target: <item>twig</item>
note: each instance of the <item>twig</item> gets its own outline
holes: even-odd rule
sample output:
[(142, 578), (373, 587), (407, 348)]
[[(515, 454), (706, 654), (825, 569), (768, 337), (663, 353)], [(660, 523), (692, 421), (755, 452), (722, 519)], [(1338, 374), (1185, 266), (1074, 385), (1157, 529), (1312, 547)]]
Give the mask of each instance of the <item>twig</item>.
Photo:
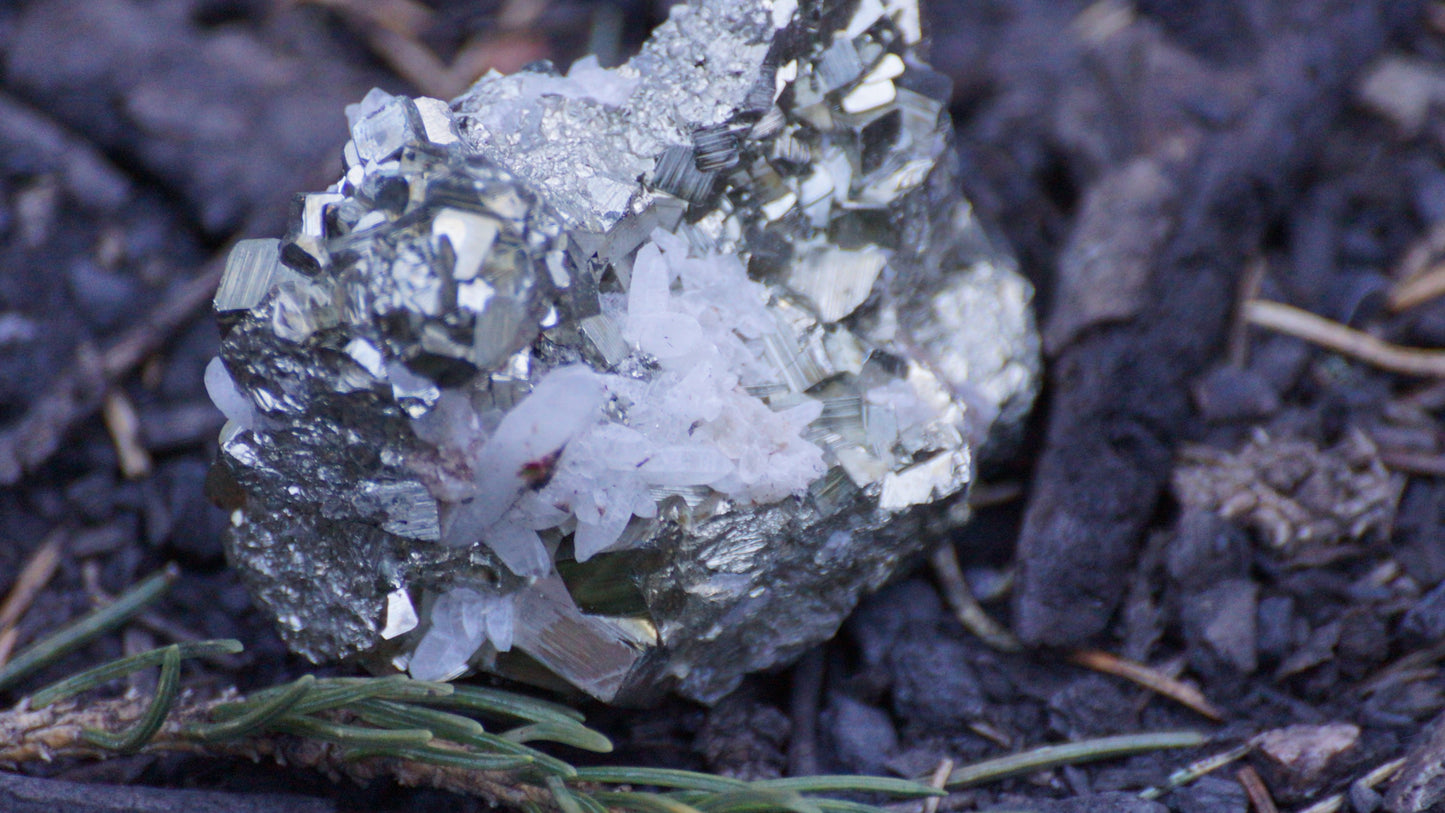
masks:
[(31, 673), (43, 668), (73, 649), (123, 624), (146, 606), (158, 599), (178, 576), (178, 571), (173, 564), (128, 590), (109, 605), (99, 608), (70, 625), (29, 647), (0, 669), (0, 690), (7, 689)]
[(1365, 697), (1397, 682), (1410, 679), (1415, 674), (1437, 670), (1437, 663), (1445, 658), (1445, 642), (1438, 642), (1426, 648), (1413, 651), (1382, 667), (1356, 687), (1356, 692)]
[(790, 697), (790, 714), (792, 726), (788, 752), (789, 774), (794, 776), (818, 773), (817, 744), (817, 724), (825, 667), (825, 657), (821, 647), (816, 647), (803, 656), (793, 670)]
[[(1405, 762), (1405, 758), (1399, 758), (1382, 764), (1352, 784), (1371, 789), (1388, 780), (1402, 768)], [(1299, 813), (1335, 813), (1343, 808), (1346, 798), (1346, 794), (1335, 794), (1319, 801), (1299, 811)]]
[(1253, 750), (1253, 744), (1248, 742), (1227, 750), (1195, 761), (1182, 768), (1171, 773), (1164, 785), (1147, 789), (1139, 794), (1140, 798), (1147, 800), (1157, 799), (1178, 788), (1193, 782), (1202, 777), (1242, 758)]
[(968, 507), (975, 510), (993, 507), (1010, 503), (1020, 499), (1024, 493), (1024, 485), (1018, 481), (1001, 481), (999, 482), (980, 482), (971, 486), (968, 493)]
[(1445, 264), (1435, 264), (1419, 275), (1399, 282), (1390, 290), (1387, 304), (1391, 311), (1398, 313), (1434, 299), (1445, 293)]
[(140, 436), (140, 421), (135, 408), (128, 396), (120, 388), (111, 388), (103, 397), (101, 410), (103, 419), (115, 447), (121, 472), (128, 479), (135, 480), (149, 476), (153, 467), (151, 456)]
[[(945, 757), (941, 761), (930, 778), (928, 784), (931, 787), (943, 790), (947, 781), (954, 769), (954, 760)], [(923, 813), (937, 813), (941, 797), (935, 797), (926, 798), (923, 803)]]
[(1206, 699), (1197, 687), (1166, 675), (1143, 664), (1121, 658), (1110, 653), (1098, 650), (1080, 650), (1072, 653), (1071, 660), (1087, 668), (1126, 679), (1177, 702), (1214, 721), (1221, 721), (1224, 715)]
[(435, 13), (425, 5), (409, 0), (302, 0), (310, 3), (331, 8), (354, 22), (367, 39), (372, 50), (390, 66), (394, 72), (426, 95), (446, 99), (456, 96), (490, 68), (513, 70), (540, 55), (537, 48), (528, 48), (525, 32), (545, 10), (545, 2), (506, 2), (496, 18), (498, 32), (483, 32), (473, 36), (457, 51), (449, 65), (419, 39), (435, 20)]
[(1244, 788), (1253, 808), (1256, 813), (1278, 813), (1278, 808), (1262, 778), (1252, 766), (1247, 765), (1239, 769), (1235, 776)]
[(1022, 650), (1022, 645), (1009, 631), (987, 614), (974, 596), (965, 579), (952, 542), (945, 542), (936, 547), (930, 556), (930, 563), (943, 595), (959, 621), (963, 626), (990, 646), (1004, 652), (1017, 652)]
[(1244, 309), (1248, 303), (1257, 299), (1262, 283), (1268, 271), (1268, 263), (1263, 257), (1257, 257), (1247, 263), (1238, 286), (1238, 314), (1231, 324), (1227, 335), (1226, 356), (1231, 367), (1242, 368), (1247, 364), (1249, 350), (1247, 322), (1244, 316)]
[(50, 581), (58, 567), (64, 547), (70, 535), (68, 529), (58, 528), (50, 533), (34, 551), (16, 579), (0, 608), (0, 668), (6, 663), (18, 638), (18, 625), (36, 597)]
[[(188, 701), (172, 706), (168, 721), (142, 751), (191, 753), (217, 757), (234, 757), (256, 761), (270, 758), (281, 764), (334, 776), (343, 775), (362, 783), (387, 775), (404, 785), (435, 788), (480, 796), (519, 810), (530, 804), (551, 810), (550, 796), (544, 789), (517, 782), (515, 772), (480, 772), (381, 757), (350, 760), (342, 748), (315, 740), (272, 734), (202, 744), (184, 734), (187, 727), (206, 723), (212, 711), (221, 701)], [(37, 710), (21, 708), (0, 715), (0, 763), (20, 763), (60, 757), (103, 758), (112, 754), (108, 749), (84, 739), (86, 729), (109, 729), (142, 716), (149, 704), (139, 697), (126, 697), (112, 700), (91, 701), (82, 706), (72, 699)]]
[(1300, 309), (1281, 303), (1255, 299), (1245, 305), (1245, 316), (1251, 324), (1302, 339), (1391, 372), (1407, 375), (1431, 377), (1445, 377), (1445, 351), (1435, 351), (1399, 346)]
[[(1012, 630), (1026, 643), (1074, 647), (1101, 633), (1111, 621), (1129, 583), (1127, 577), (1172, 470), (1175, 450), (1197, 422), (1186, 384), (1215, 359), (1226, 334), (1240, 270), (1261, 250), (1267, 224), (1300, 194), (1295, 175), (1318, 151), (1321, 138), (1344, 105), (1357, 75), (1397, 32), (1417, 23), (1412, 0), (1358, 0), (1350, 3), (1298, 0), (1290, 5), (1291, 14), (1272, 16), (1251, 76), (1260, 91), (1228, 126), (1176, 130), (1182, 150), (1156, 148), (1140, 157), (1159, 160), (1181, 190), (1178, 215), (1157, 251), (1141, 259), (1149, 265), (1136, 292), (1147, 305), (1135, 318), (1092, 326), (1053, 359), (1050, 381), (1051, 405), (1017, 546), (1019, 581), (1015, 594)], [(1141, 130), (1129, 130), (1140, 144), (1162, 143), (1147, 133), (1152, 117), (1140, 116)], [(1072, 249), (1084, 247), (1097, 236), (1075, 230), (1070, 239)]]
[(1391, 311), (1397, 313), (1421, 304), (1445, 293), (1445, 266), (1438, 261), (1445, 250), (1445, 224), (1436, 222), (1423, 237), (1413, 243), (1407, 251), (1394, 274), (1396, 281), (1388, 293), (1387, 305)]
[(1001, 779), (1023, 773), (1031, 773), (1057, 767), (1139, 754), (1163, 749), (1195, 747), (1208, 741), (1206, 737), (1194, 731), (1168, 731), (1107, 737), (1065, 744), (1040, 747), (1029, 751), (972, 764), (955, 769), (946, 783), (947, 788), (957, 788)]

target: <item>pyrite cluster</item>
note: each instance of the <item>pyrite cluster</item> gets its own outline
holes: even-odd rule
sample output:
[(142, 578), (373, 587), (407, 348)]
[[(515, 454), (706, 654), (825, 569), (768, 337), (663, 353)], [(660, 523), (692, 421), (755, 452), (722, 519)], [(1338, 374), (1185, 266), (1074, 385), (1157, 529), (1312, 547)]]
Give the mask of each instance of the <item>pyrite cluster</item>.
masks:
[(488, 75), (453, 103), (374, 92), (349, 110), (345, 177), (326, 192), (302, 195), (285, 239), (243, 241), (232, 253), (215, 304), (225, 330), (221, 355), (207, 370), (207, 388), (227, 417), (213, 491), (233, 512), (227, 552), (295, 651), (316, 660), (349, 658), (435, 680), (483, 669), (542, 685), (570, 686), (607, 701), (641, 702), (669, 688), (708, 702), (732, 689), (744, 673), (780, 664), (831, 634), (863, 593), (879, 586), (961, 511), (943, 510), (968, 488), (975, 454), (1008, 442), (1032, 401), (1038, 364), (1027, 285), (986, 238), (956, 187), (944, 79), (920, 62), (918, 9), (912, 0), (697, 0), (677, 8), (632, 61), (611, 71), (586, 58), (562, 75), (545, 65), (510, 76)]

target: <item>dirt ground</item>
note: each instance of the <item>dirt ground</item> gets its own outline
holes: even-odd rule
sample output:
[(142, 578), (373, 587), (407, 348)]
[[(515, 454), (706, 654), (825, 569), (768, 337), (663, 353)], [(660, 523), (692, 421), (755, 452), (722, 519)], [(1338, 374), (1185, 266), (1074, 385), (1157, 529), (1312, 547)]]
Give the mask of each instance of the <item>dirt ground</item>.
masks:
[[(1209, 737), (1205, 746), (1070, 766), (952, 792), (938, 810), (1225, 812), (1250, 810), (1433, 810), (1445, 798), (1445, 4), (1420, 0), (937, 0), (930, 4), (934, 64), (955, 81), (953, 111), (967, 195), (1036, 284), (1049, 367), (1047, 386), (1025, 446), (974, 494), (978, 519), (951, 541), (963, 579), (942, 558), (864, 602), (836, 639), (781, 673), (757, 676), (711, 710), (677, 701), (641, 714), (595, 707), (586, 710), (620, 745), (611, 760), (765, 778), (823, 771), (927, 776), (951, 759), (956, 766), (1032, 747), (1108, 735), (1192, 729)], [(543, 57), (563, 65), (593, 51), (619, 62), (666, 13), (662, 0), (12, 0), (0, 4), (0, 592), (47, 546), (62, 553), (47, 586), (19, 614), (0, 609), (0, 653), (27, 642), (176, 561), (183, 574), (165, 600), (123, 631), (80, 649), (1, 701), (108, 658), (176, 641), (234, 637), (247, 652), (190, 665), (185, 682), (199, 691), (268, 686), (313, 668), (288, 654), (227, 569), (218, 539), (225, 519), (202, 494), (222, 419), (206, 399), (200, 379), (219, 332), (205, 305), (228, 241), (277, 234), (295, 192), (320, 189), (338, 174), (346, 134), (342, 108), (374, 87), (448, 98), (494, 66), (506, 72)], [(217, 810), (482, 810), (483, 802), (379, 784), (364, 789), (297, 770), (198, 758), (137, 755), (102, 762), (26, 764), (21, 775), (98, 783), (77, 810), (181, 809), (169, 796), (123, 795), (136, 787), (204, 789)], [(950, 602), (961, 582), (1025, 645), (1008, 652), (963, 629)], [(1139, 791), (1166, 786), (1171, 773), (1209, 755), (1239, 758), (1146, 802)], [(0, 802), (16, 809), (64, 808), (59, 782), (25, 791), (41, 801), (23, 808), (0, 781)]]

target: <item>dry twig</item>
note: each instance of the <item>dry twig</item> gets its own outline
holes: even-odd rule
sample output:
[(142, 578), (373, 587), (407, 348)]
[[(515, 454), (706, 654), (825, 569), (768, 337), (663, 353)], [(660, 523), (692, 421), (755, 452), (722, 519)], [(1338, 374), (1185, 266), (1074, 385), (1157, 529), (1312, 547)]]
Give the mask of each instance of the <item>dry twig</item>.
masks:
[(1150, 788), (1140, 793), (1140, 798), (1148, 800), (1157, 799), (1174, 790), (1191, 783), (1212, 772), (1237, 761), (1250, 753), (1254, 747), (1252, 743), (1246, 742), (1228, 750), (1197, 760), (1171, 773), (1164, 785)]
[(56, 571), (69, 534), (68, 530), (56, 529), (50, 533), (34, 551), (16, 579), (0, 608), (0, 667), (6, 663), (18, 638), (18, 625), (35, 599), (48, 583)]
[[(1392, 778), (1404, 765), (1406, 759), (1400, 758), (1382, 764), (1357, 780), (1353, 785), (1372, 790), (1380, 784)], [(1335, 813), (1343, 809), (1346, 799), (1346, 794), (1334, 794), (1323, 799), (1298, 812), (1301, 813)]]
[(545, 9), (545, 4), (531, 0), (508, 0), (497, 16), (499, 31), (479, 33), (464, 43), (448, 65), (420, 39), (434, 23), (435, 13), (429, 8), (412, 0), (301, 0), (332, 9), (344, 15), (360, 28), (372, 50), (400, 76), (426, 95), (449, 100), (458, 95), (490, 69), (512, 71), (545, 55), (545, 44), (526, 33)]
[(1445, 223), (1437, 223), (1408, 249), (1395, 274), (1397, 280), (1388, 293), (1387, 305), (1392, 312), (1400, 312), (1424, 303), (1445, 293), (1445, 264), (1440, 261), (1445, 252)]
[(991, 647), (1006, 652), (1017, 652), (1022, 650), (1022, 645), (1008, 630), (988, 615), (972, 593), (963, 574), (955, 549), (951, 543), (946, 542), (936, 547), (930, 557), (930, 563), (946, 600), (961, 624)]
[(1226, 345), (1226, 357), (1231, 367), (1242, 368), (1247, 364), (1249, 351), (1248, 332), (1248, 322), (1242, 316), (1249, 302), (1256, 301), (1263, 282), (1268, 272), (1268, 262), (1260, 256), (1247, 263), (1238, 285), (1237, 298), (1239, 317), (1233, 320), (1228, 331)]
[(150, 453), (141, 439), (139, 417), (134, 405), (122, 389), (112, 388), (105, 395), (102, 402), (102, 415), (114, 445), (122, 474), (128, 479), (142, 479), (151, 473), (153, 465)]
[(1252, 766), (1247, 765), (1239, 769), (1236, 775), (1239, 782), (1244, 787), (1255, 813), (1278, 813), (1278, 809), (1266, 785), (1258, 773)]
[(1143, 664), (1128, 660), (1100, 650), (1079, 650), (1072, 654), (1072, 660), (1084, 667), (1126, 679), (1177, 702), (1214, 721), (1223, 720), (1223, 713), (1212, 705), (1197, 687), (1162, 673)]
[[(953, 770), (955, 762), (951, 759), (943, 758), (928, 782), (930, 787), (943, 790), (947, 781)], [(923, 802), (923, 813), (937, 813), (941, 797), (934, 796), (926, 798)]]
[(1399, 346), (1300, 309), (1281, 303), (1255, 299), (1245, 305), (1245, 316), (1251, 324), (1302, 339), (1391, 372), (1407, 375), (1445, 378), (1445, 352)]

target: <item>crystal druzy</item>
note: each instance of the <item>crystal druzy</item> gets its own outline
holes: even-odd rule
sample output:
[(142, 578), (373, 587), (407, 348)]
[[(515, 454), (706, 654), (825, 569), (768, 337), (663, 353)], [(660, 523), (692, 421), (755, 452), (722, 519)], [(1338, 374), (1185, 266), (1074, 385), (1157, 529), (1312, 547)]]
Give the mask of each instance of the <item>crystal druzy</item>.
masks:
[(300, 196), (284, 239), (242, 241), (232, 252), (215, 304), (226, 336), (205, 381), (227, 419), (211, 489), (232, 513), (227, 552), (293, 649), (315, 661), (348, 658), (434, 680), (480, 669), (619, 702), (642, 702), (669, 688), (708, 702), (729, 691), (746, 672), (778, 665), (832, 634), (853, 605), (958, 521), (976, 457), (1008, 443), (1033, 398), (1038, 361), (1027, 285), (988, 240), (957, 190), (945, 78), (921, 63), (918, 10), (912, 0), (700, 0), (678, 7), (631, 62), (612, 70), (584, 58), (563, 75), (543, 63), (511, 76), (489, 74), (453, 103), (372, 92), (351, 108), (344, 177), (327, 191)]

